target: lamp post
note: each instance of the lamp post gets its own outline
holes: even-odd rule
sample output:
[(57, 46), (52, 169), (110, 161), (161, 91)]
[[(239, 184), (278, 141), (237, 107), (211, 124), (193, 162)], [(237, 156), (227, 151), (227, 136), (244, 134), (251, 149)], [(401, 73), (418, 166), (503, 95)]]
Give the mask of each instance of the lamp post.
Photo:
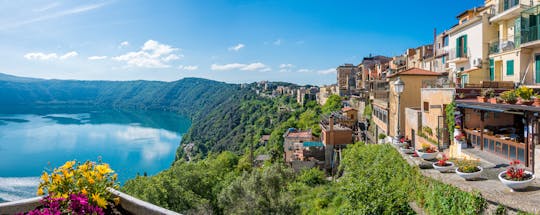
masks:
[(399, 139), (400, 133), (400, 97), (403, 92), (405, 83), (398, 77), (396, 81), (394, 83), (394, 89), (397, 94), (398, 98), (397, 105), (397, 135)]

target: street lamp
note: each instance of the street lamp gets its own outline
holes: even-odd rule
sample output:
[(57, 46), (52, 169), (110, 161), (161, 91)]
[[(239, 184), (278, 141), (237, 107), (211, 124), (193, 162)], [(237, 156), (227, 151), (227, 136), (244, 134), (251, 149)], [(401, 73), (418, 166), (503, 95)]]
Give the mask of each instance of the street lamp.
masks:
[(394, 89), (398, 96), (397, 107), (397, 135), (399, 139), (400, 133), (400, 97), (403, 92), (405, 83), (398, 77), (396, 81), (394, 83)]

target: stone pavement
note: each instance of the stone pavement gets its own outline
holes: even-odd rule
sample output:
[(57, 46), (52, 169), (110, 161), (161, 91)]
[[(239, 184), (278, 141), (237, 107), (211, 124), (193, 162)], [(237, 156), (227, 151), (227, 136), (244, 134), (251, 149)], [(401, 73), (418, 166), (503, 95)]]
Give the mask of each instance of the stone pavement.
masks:
[[(443, 173), (433, 169), (421, 169), (421, 173), (426, 176), (469, 192), (474, 191), (480, 192), (482, 196), (489, 202), (503, 205), (510, 209), (523, 211), (536, 214), (540, 214), (540, 181), (537, 177), (527, 190), (513, 192), (499, 181), (498, 174), (506, 169), (507, 164), (500, 159), (481, 151), (473, 149), (464, 149), (464, 153), (470, 154), (481, 159), (481, 165), (484, 169), (480, 178), (473, 181), (467, 181), (462, 178), (453, 172)], [(432, 162), (426, 161), (401, 152), (397, 146), (391, 144), (396, 148), (410, 165), (415, 166), (430, 166)]]

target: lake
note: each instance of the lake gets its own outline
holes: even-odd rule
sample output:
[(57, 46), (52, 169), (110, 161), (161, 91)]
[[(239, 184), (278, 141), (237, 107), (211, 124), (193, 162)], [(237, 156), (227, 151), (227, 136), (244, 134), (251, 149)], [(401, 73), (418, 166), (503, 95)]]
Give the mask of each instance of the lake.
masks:
[(174, 160), (176, 151), (183, 135), (189, 128), (192, 122), (187, 118), (173, 113), (154, 111), (135, 111), (98, 109), (90, 107), (67, 108), (61, 107), (49, 108), (3, 107), (0, 111), (0, 201), (12, 201), (35, 196), (35, 192), (42, 172), (62, 165), (65, 161), (75, 160), (83, 162), (87, 160), (97, 161), (101, 159), (104, 163), (109, 163), (111, 167), (118, 175), (118, 181), (122, 183), (138, 174), (144, 174), (153, 175), (169, 167)]

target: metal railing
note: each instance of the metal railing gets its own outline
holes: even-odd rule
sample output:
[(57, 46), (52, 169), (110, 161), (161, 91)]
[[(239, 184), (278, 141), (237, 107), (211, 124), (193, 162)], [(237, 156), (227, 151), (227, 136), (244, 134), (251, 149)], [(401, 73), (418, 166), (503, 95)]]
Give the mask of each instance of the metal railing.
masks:
[(509, 35), (508, 37), (503, 39), (499, 40), (492, 41), (488, 43), (489, 49), (489, 54), (495, 54), (513, 50), (520, 47), (519, 46), (521, 42), (521, 37), (519, 36)]
[(521, 33), (522, 37), (521, 42), (522, 44), (538, 40), (539, 30), (538, 26), (531, 26), (533, 27), (528, 27), (522, 28)]
[[(468, 58), (470, 55), (470, 48), (468, 48), (466, 52), (464, 49), (465, 48), (462, 48), (458, 50), (456, 48), (453, 48), (449, 49), (449, 58), (450, 62), (452, 60), (463, 58)], [(458, 55), (459, 53), (459, 57)]]

